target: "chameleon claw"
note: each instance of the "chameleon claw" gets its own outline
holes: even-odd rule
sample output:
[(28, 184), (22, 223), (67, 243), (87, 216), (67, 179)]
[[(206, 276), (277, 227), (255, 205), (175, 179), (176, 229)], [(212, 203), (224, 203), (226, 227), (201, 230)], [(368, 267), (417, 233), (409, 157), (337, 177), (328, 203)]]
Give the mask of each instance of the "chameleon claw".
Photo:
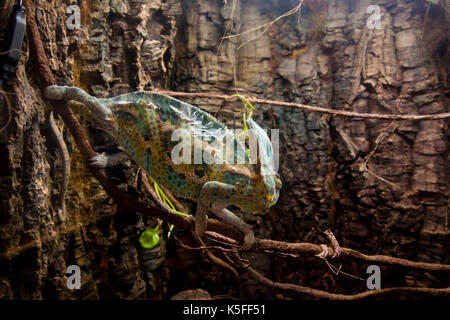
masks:
[(107, 162), (108, 160), (104, 152), (88, 160), (88, 166), (95, 168), (102, 169), (107, 167)]
[(318, 254), (315, 256), (322, 258), (322, 259), (326, 259), (327, 258), (329, 254), (329, 250), (328, 246), (324, 244), (321, 244), (319, 245), (322, 251)]

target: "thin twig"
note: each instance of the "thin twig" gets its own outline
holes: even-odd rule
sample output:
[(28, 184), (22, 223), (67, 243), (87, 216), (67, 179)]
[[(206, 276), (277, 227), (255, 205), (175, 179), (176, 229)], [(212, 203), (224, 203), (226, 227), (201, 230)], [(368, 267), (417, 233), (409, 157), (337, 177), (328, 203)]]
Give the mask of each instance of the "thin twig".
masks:
[(198, 247), (192, 247), (185, 244), (179, 239), (176, 236), (175, 238), (179, 244), (183, 249), (194, 251), (211, 249), (213, 250), (217, 250), (223, 252), (231, 252), (232, 250), (233, 249), (222, 248), (224, 247), (218, 246), (212, 246), (202, 245)]
[(360, 277), (347, 273), (343, 271), (342, 270), (342, 265), (339, 266), (339, 268), (337, 268), (328, 261), (329, 260), (324, 259), (324, 260), (329, 268), (336, 276), (340, 274), (346, 275), (346, 276), (363, 281), (364, 281), (364, 279)]
[(371, 151), (369, 153), (363, 165), (363, 168), (370, 174), (376, 178), (388, 184), (397, 189), (401, 189), (401, 187), (395, 183), (391, 182), (384, 178), (380, 176), (368, 168), (368, 163), (371, 158), (377, 149), (382, 140), (389, 134), (393, 131), (391, 128), (395, 128), (394, 121), (392, 121), (389, 125), (385, 127), (375, 140), (375, 144)]
[[(207, 253), (206, 254), (212, 262), (218, 265), (223, 268), (228, 270), (232, 273), (235, 278), (238, 285), (239, 294), (241, 297), (243, 292), (242, 289), (242, 285), (239, 274), (234, 267), (229, 264), (216, 256), (208, 249), (204, 249), (203, 252)], [(201, 247), (206, 248), (206, 246), (202, 240), (196, 233), (195, 231), (191, 229), (191, 233), (192, 237), (196, 240)]]
[(220, 50), (226, 35), (228, 32), (233, 22), (234, 18), (234, 14), (236, 6), (237, 0), (233, 0), (231, 13), (230, 18), (226, 26), (226, 28), (224, 32), (218, 47), (216, 58), (217, 56), (217, 60), (220, 53)]
[[(318, 107), (301, 104), (297, 103), (262, 99), (254, 97), (247, 97), (247, 100), (253, 103), (265, 104), (296, 108), (316, 112), (320, 112), (338, 116), (373, 119), (390, 120), (438, 120), (450, 118), (450, 112), (435, 114), (416, 115), (396, 114), (380, 114), (362, 113)], [(229, 101), (235, 101), (239, 98), (228, 95), (216, 93), (201, 93), (199, 92), (195, 93), (168, 91), (170, 90), (155, 89), (154, 92), (156, 93), (168, 95), (176, 97), (199, 98), (204, 98), (221, 99)]]
[(229, 39), (241, 36), (248, 33), (261, 29), (264, 29), (260, 33), (252, 37), (240, 45), (237, 49), (238, 50), (244, 46), (248, 43), (254, 40), (269, 30), (270, 27), (278, 21), (286, 17), (294, 14), (298, 11), (299, 11), (303, 2), (303, 0), (299, 0), (299, 4), (295, 7), (282, 15), (271, 21), (262, 25), (250, 29), (238, 34), (226, 36), (222, 38), (225, 39)]

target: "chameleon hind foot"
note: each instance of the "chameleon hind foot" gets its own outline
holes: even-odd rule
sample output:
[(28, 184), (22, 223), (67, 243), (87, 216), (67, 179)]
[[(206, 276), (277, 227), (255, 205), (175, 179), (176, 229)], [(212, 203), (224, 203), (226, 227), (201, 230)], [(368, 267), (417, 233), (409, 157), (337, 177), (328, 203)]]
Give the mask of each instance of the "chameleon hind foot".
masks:
[(108, 160), (106, 155), (105, 153), (101, 153), (88, 160), (88, 166), (95, 168), (102, 169), (106, 168)]
[(106, 153), (102, 153), (97, 155), (94, 157), (88, 160), (88, 166), (96, 168), (103, 169), (107, 167), (112, 167), (117, 166), (123, 164), (128, 164), (126, 163), (129, 159), (128, 156), (124, 153), (123, 152), (119, 152), (111, 155), (106, 155)]

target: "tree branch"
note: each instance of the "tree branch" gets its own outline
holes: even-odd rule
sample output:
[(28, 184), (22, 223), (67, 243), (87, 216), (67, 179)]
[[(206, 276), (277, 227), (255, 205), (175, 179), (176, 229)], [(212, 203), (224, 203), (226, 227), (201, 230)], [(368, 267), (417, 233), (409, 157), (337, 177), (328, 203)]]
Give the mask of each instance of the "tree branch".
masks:
[[(351, 258), (365, 262), (382, 264), (394, 266), (398, 266), (412, 269), (416, 269), (432, 271), (437, 271), (450, 272), (450, 265), (419, 262), (414, 262), (409, 260), (382, 255), (366, 255), (352, 249), (346, 248), (342, 248), (341, 256), (345, 256)], [(257, 239), (257, 246), (260, 251), (271, 251), (282, 252), (292, 254), (310, 254), (315, 255), (319, 254), (322, 250), (319, 245), (308, 243), (289, 243), (278, 241), (263, 239)]]
[[(331, 109), (306, 105), (297, 103), (262, 99), (254, 97), (246, 97), (247, 100), (253, 103), (276, 105), (301, 109), (316, 112), (331, 114), (338, 116), (361, 118), (389, 120), (437, 120), (450, 118), (450, 112), (437, 114), (415, 115), (393, 114), (380, 114), (362, 113), (340, 110)], [(154, 89), (154, 92), (167, 95), (191, 98), (209, 98), (220, 99), (230, 101), (238, 100), (239, 97), (215, 93), (197, 93), (177, 92), (158, 89)]]
[(391, 294), (410, 294), (414, 293), (419, 294), (426, 294), (427, 296), (440, 297), (448, 297), (450, 294), (450, 288), (429, 288), (407, 287), (401, 287), (381, 289), (377, 289), (360, 293), (354, 295), (350, 295), (331, 293), (313, 288), (296, 285), (288, 283), (283, 283), (275, 282), (265, 277), (249, 266), (247, 270), (248, 270), (252, 277), (268, 286), (287, 291), (292, 291), (301, 294), (309, 295), (317, 299), (342, 300), (358, 300), (383, 296)]

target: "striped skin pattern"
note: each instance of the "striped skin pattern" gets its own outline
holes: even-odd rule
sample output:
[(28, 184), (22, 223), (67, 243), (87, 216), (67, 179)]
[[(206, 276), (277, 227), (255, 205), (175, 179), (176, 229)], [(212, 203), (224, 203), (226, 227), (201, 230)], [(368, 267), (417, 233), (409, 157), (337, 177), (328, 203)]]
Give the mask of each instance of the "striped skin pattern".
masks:
[[(259, 161), (255, 164), (251, 164), (245, 151), (232, 132), (224, 125), (210, 114), (198, 108), (168, 96), (150, 92), (135, 92), (107, 99), (98, 99), (75, 87), (50, 86), (46, 91), (46, 98), (57, 100), (75, 100), (85, 105), (107, 132), (111, 134), (132, 160), (144, 168), (159, 184), (163, 185), (176, 195), (197, 201), (196, 224), (196, 232), (201, 236), (206, 230), (206, 215), (209, 210), (219, 217), (245, 233), (244, 249), (250, 248), (255, 241), (252, 228), (225, 208), (230, 205), (235, 205), (247, 212), (263, 212), (276, 203), (281, 185), (280, 177), (272, 170), (272, 147), (266, 133), (251, 119), (247, 121), (250, 128), (256, 132), (260, 150)], [(227, 137), (235, 148), (234, 157), (226, 163), (209, 164), (204, 161), (194, 164), (194, 153), (206, 151), (215, 156), (218, 148), (213, 142), (225, 141)], [(190, 162), (175, 164), (172, 160), (172, 152), (181, 140), (173, 141), (172, 136), (176, 129), (183, 129), (190, 133), (188, 143), (191, 153)], [(99, 156), (91, 160), (94, 165), (107, 162)], [(210, 141), (205, 141), (205, 135)]]

